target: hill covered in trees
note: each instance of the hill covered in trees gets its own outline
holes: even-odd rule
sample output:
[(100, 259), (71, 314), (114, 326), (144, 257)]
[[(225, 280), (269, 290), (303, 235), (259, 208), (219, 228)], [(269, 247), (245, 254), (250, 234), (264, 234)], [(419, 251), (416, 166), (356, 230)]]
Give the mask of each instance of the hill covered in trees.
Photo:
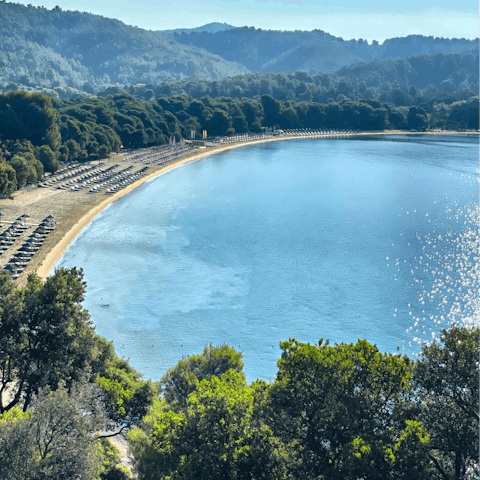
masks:
[(202, 32), (206, 32), (215, 33), (219, 31), (234, 29), (235, 27), (226, 23), (213, 22), (199, 27), (191, 28), (181, 28), (169, 30), (162, 30), (161, 33), (168, 34), (172, 34), (176, 33), (178, 34), (185, 33)]
[[(77, 11), (64, 11), (59, 7), (49, 10), (42, 7), (27, 6), (3, 1), (0, 5), (0, 91), (23, 89), (34, 91), (55, 88), (69, 96), (80, 93), (93, 94), (115, 84), (122, 86), (141, 84), (157, 85), (164, 81), (177, 81), (190, 77), (213, 80), (248, 73), (291, 73), (302, 70), (311, 75), (321, 72), (332, 72), (355, 63), (376, 60), (396, 59), (409, 55), (447, 54), (478, 55), (478, 42), (473, 40), (424, 37), (419, 35), (387, 40), (381, 45), (375, 42), (371, 44), (362, 39), (346, 41), (320, 30), (309, 32), (266, 31), (250, 27), (234, 28), (229, 25), (213, 24), (179, 33), (170, 33), (150, 31), (126, 25), (120, 21)], [(424, 86), (425, 80), (416, 78), (419, 87)], [(387, 76), (394, 76), (391, 67)], [(407, 74), (404, 68), (399, 77)], [(459, 67), (468, 71), (468, 65)], [(410, 83), (415, 75), (408, 76)], [(382, 68), (389, 70), (385, 63)]]
[(467, 99), (478, 94), (478, 83), (479, 57), (471, 55), (447, 54), (436, 54), (408, 57), (395, 60), (378, 60), (370, 62), (362, 62), (342, 69), (335, 73), (323, 73), (310, 75), (306, 72), (284, 73), (249, 74), (215, 80), (188, 78), (178, 82), (163, 82), (159, 85), (142, 85), (126, 87), (110, 87), (97, 95), (103, 96), (125, 91), (141, 99), (155, 99), (163, 96), (182, 95), (200, 98), (207, 95), (212, 97), (257, 98), (265, 94), (271, 95), (278, 100), (325, 102), (344, 99), (357, 100), (373, 99), (393, 103), (397, 106), (408, 106), (421, 104), (428, 109), (435, 103), (451, 103)]
[(406, 56), (436, 53), (479, 54), (478, 40), (433, 38), (418, 35), (389, 39), (380, 45), (376, 42), (369, 43), (363, 39), (355, 40), (344, 40), (321, 30), (305, 31), (267, 31), (248, 26), (214, 33), (198, 32), (175, 34), (174, 39), (182, 44), (196, 46), (218, 55), (226, 60), (239, 62), (246, 66), (250, 72), (266, 73), (271, 71), (277, 73), (286, 72), (305, 71), (311, 74), (321, 72), (333, 72), (344, 66), (363, 61), (370, 61), (376, 59), (395, 59)]
[(81, 12), (63, 11), (58, 7), (52, 10), (41, 7), (26, 6), (12, 3), (0, 2), (0, 78), (7, 82), (21, 83), (26, 86), (39, 85), (52, 88), (59, 86), (90, 90), (99, 85), (143, 83), (154, 83), (168, 79), (177, 79), (193, 75), (202, 78), (219, 78), (246, 72), (246, 68), (242, 65), (227, 61), (196, 47), (181, 45), (170, 36), (129, 26), (119, 21)]

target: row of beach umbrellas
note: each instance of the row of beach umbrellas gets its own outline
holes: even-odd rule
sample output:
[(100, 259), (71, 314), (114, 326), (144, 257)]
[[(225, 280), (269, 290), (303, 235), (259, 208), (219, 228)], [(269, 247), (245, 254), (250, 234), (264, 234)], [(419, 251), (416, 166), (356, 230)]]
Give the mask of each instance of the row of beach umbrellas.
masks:
[[(18, 250), (9, 261), (4, 268), (8, 271), (12, 279), (17, 279), (26, 267), (36, 252), (40, 249), (46, 238), (56, 227), (53, 215), (45, 217), (22, 246)], [(31, 226), (21, 223), (20, 219), (24, 219), (28, 218), (28, 215), (24, 215), (11, 225), (15, 226), (15, 230), (22, 233)]]

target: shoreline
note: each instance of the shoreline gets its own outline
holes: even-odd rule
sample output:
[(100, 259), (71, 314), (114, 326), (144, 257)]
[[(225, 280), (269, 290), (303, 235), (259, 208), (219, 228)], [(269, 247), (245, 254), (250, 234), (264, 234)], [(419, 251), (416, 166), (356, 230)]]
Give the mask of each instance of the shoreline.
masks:
[[(29, 274), (36, 273), (43, 281), (47, 278), (55, 265), (78, 235), (103, 211), (111, 204), (134, 190), (150, 180), (169, 171), (184, 165), (201, 159), (216, 153), (221, 153), (236, 148), (275, 141), (312, 139), (316, 137), (302, 136), (279, 137), (223, 145), (216, 147), (209, 147), (190, 156), (161, 167), (155, 167), (145, 176), (111, 196), (107, 196), (103, 193), (93, 194), (82, 193), (75, 198), (75, 193), (61, 190), (39, 189), (18, 194), (14, 200), (0, 200), (0, 208), (3, 212), (12, 210), (11, 220), (21, 209), (28, 210), (30, 206), (32, 213), (44, 209), (45, 216), (51, 213), (48, 209), (49, 201), (53, 200), (52, 208), (61, 211), (54, 216), (58, 226), (37, 253), (17, 281), (18, 286), (25, 286)], [(479, 132), (409, 132), (397, 130), (390, 131), (364, 132), (347, 135), (333, 135), (319, 138), (345, 138), (382, 135), (475, 135)], [(108, 162), (117, 163), (122, 161), (122, 157), (114, 154)], [(71, 204), (67, 206), (69, 200)], [(39, 216), (37, 212), (37, 221)]]

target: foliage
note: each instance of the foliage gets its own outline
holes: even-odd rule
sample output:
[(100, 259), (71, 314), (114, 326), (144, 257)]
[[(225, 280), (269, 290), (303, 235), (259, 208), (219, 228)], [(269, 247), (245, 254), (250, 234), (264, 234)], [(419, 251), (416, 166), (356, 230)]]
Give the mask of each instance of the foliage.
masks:
[(404, 356), (379, 353), (378, 348), (361, 339), (355, 344), (342, 344), (331, 346), (321, 340), (318, 345), (303, 344), (294, 340), (281, 343), (282, 356), (278, 363), (279, 371), (270, 394), (272, 413), (270, 420), (274, 433), (289, 445), (294, 445), (298, 458), (294, 468), (298, 475), (312, 479), (324, 474), (325, 478), (376, 478), (381, 479), (396, 478), (396, 467), (400, 462), (408, 464), (408, 459), (401, 458), (400, 453), (413, 454), (400, 449), (394, 454), (396, 439), (404, 433), (405, 419), (401, 414), (412, 374), (413, 362)]
[(183, 407), (186, 403), (190, 394), (194, 392), (199, 383), (203, 380), (210, 380), (214, 376), (219, 378), (225, 373), (231, 369), (237, 373), (244, 377), (243, 370), (244, 365), (242, 359), (243, 355), (231, 347), (225, 344), (214, 346), (211, 344), (205, 347), (202, 355), (193, 355), (185, 357), (177, 363), (177, 365), (169, 369), (162, 378), (160, 382), (161, 390), (165, 399), (172, 404), (176, 404)]
[(171, 371), (185, 379), (187, 397), (180, 404), (177, 398), (165, 395), (154, 403), (141, 428), (130, 430), (129, 439), (135, 470), (141, 480), (166, 479), (222, 478), (321, 479), (420, 480), (476, 478), (478, 442), (478, 332), (455, 327), (442, 333), (443, 346), (436, 343), (423, 347), (419, 360), (415, 362), (405, 356), (380, 353), (377, 347), (361, 339), (355, 344), (329, 344), (321, 339), (317, 346), (291, 340), (281, 343), (282, 353), (275, 382), (270, 385), (260, 381), (247, 385), (243, 377), (231, 369), (220, 375), (213, 374), (198, 382), (198, 368), (205, 370), (206, 354), (184, 358)]
[(125, 468), (120, 466), (121, 457), (120, 452), (107, 438), (100, 438), (96, 445), (98, 454), (101, 460), (101, 465), (97, 472), (96, 480), (126, 480), (131, 478)]
[(63, 11), (58, 7), (51, 10), (44, 8), (4, 2), (0, 2), (0, 66), (3, 78), (17, 86), (22, 85), (29, 87), (42, 86), (46, 94), (63, 98), (81, 94), (82, 89), (91, 90), (93, 86), (107, 86), (118, 82), (122, 84), (150, 83), (168, 79), (178, 79), (190, 75), (211, 78), (242, 73), (247, 70), (242, 65), (227, 61), (206, 51), (182, 45), (160, 32), (148, 31), (126, 25), (119, 21), (79, 11)]
[(14, 191), (17, 185), (16, 174), (15, 169), (11, 166), (5, 163), (0, 163), (0, 195), (10, 197)]
[[(0, 279), (0, 411), (8, 410), (18, 404), (23, 397), (24, 411), (28, 408), (33, 395), (44, 387), (57, 388), (62, 381), (69, 385), (83, 377), (85, 369), (91, 359), (94, 333), (89, 318), (88, 312), (84, 311), (80, 304), (84, 297), (85, 285), (82, 271), (74, 268), (70, 270), (60, 269), (43, 284), (39, 278), (33, 275), (29, 277), (26, 289), (19, 289), (13, 285), (7, 274), (1, 274)], [(9, 388), (14, 392), (13, 398), (10, 402), (4, 403), (3, 393)]]
[(0, 424), (0, 478), (15, 480), (34, 480), (46, 478), (67, 479), (74, 478), (92, 480), (98, 468), (98, 458), (95, 452), (95, 431), (102, 426), (102, 416), (93, 402), (90, 389), (86, 386), (74, 385), (70, 395), (64, 387), (52, 393), (42, 389), (32, 403), (32, 409), (28, 415), (18, 416), (15, 421), (5, 421)]
[[(25, 289), (18, 289), (5, 273), (0, 278), (0, 412), (8, 411), (22, 402), (24, 412), (28, 409), (33, 396), (43, 388), (55, 390), (64, 382), (68, 387), (86, 377), (98, 387), (97, 398), (102, 402), (110, 423), (120, 426), (120, 431), (130, 428), (141, 421), (153, 399), (155, 389), (151, 382), (141, 380), (141, 375), (115, 355), (112, 345), (94, 333), (88, 312), (82, 308), (86, 285), (83, 279), (83, 271), (75, 268), (69, 269), (59, 269), (43, 283), (34, 275), (30, 276)], [(6, 400), (6, 394), (9, 389), (13, 398)]]
[[(211, 96), (251, 97), (269, 93), (279, 100), (309, 100), (310, 95), (321, 94), (322, 89), (335, 90), (334, 100), (342, 93), (354, 100), (350, 95), (363, 82), (363, 90), (386, 83), (410, 84), (422, 89), (432, 84), (440, 88), (458, 87), (464, 80), (478, 89), (478, 44), (475, 40), (434, 38), (417, 35), (388, 39), (380, 45), (376, 42), (370, 44), (363, 39), (345, 40), (322, 31), (269, 31), (247, 27), (223, 29), (212, 33), (207, 28), (170, 34), (157, 31), (146, 31), (119, 21), (79, 11), (64, 11), (59, 7), (49, 9), (0, 1), (0, 67), (2, 74), (0, 86), (5, 92), (16, 90), (39, 91), (54, 99), (83, 98), (103, 91), (105, 96), (120, 93), (128, 85), (144, 85), (143, 99), (150, 100), (161, 95), (171, 96), (176, 81), (188, 79), (197, 85), (189, 94), (198, 98), (207, 94)], [(249, 73), (297, 73), (280, 87), (273, 82), (258, 80), (245, 88), (245, 82), (230, 78)], [(231, 85), (227, 94), (223, 81), (206, 93), (198, 79), (224, 80)], [(314, 75), (338, 72), (336, 76), (320, 85)], [(163, 82), (170, 82), (156, 89)], [(327, 98), (314, 101), (324, 102)]]
[(47, 145), (55, 152), (60, 144), (60, 135), (57, 122), (57, 112), (52, 106), (51, 99), (38, 93), (31, 94), (24, 91), (15, 91), (7, 94), (0, 94), (0, 126), (1, 138), (14, 140), (18, 139), (30, 141), (34, 146)]
[(42, 145), (37, 151), (37, 156), (43, 167), (46, 172), (55, 172), (59, 167), (59, 163), (54, 152), (50, 148), (48, 145)]
[(99, 389), (99, 395), (109, 420), (108, 429), (114, 433), (103, 434), (106, 437), (116, 435), (139, 424), (147, 412), (155, 397), (156, 388), (152, 382), (142, 380), (142, 375), (130, 366), (126, 360), (118, 358), (114, 351), (112, 344), (97, 335), (96, 342), (97, 358), (93, 366), (93, 382)]
[(270, 429), (258, 421), (258, 414), (254, 400), (256, 391), (264, 389), (266, 384), (260, 382), (247, 386), (242, 375), (230, 369), (220, 377), (213, 375), (209, 381), (204, 378), (190, 395), (184, 409), (178, 413), (171, 410), (165, 410), (157, 412), (149, 438), (134, 431), (130, 436), (133, 450), (138, 456), (135, 466), (140, 479), (178, 478), (227, 479), (279, 478), (284, 476), (284, 464), (281, 447), (273, 437)]
[(423, 346), (421, 356), (417, 364), (414, 381), (418, 411), (418, 418), (430, 436), (429, 457), (438, 477), (455, 480), (466, 479), (469, 471), (475, 470), (478, 476), (479, 423), (479, 329), (470, 331), (456, 326), (448, 330), (442, 330), (440, 340)]
[(427, 104), (428, 108), (432, 107), (433, 102), (450, 104), (456, 101), (465, 100), (478, 94), (478, 56), (468, 55), (436, 53), (436, 54), (412, 56), (394, 60), (379, 60), (357, 63), (345, 67), (334, 73), (283, 72), (253, 73), (213, 80), (194, 78), (187, 78), (179, 82), (164, 82), (159, 85), (138, 85), (129, 87), (128, 91), (137, 98), (146, 99), (147, 91), (153, 92), (157, 99), (163, 96), (191, 96), (198, 99), (208, 95), (214, 98), (223, 97), (259, 99), (263, 95), (271, 95), (277, 100), (298, 102), (307, 101), (326, 103), (331, 99), (338, 101), (344, 97), (356, 101), (370, 99), (379, 100), (384, 103), (392, 103), (396, 106), (407, 106)]

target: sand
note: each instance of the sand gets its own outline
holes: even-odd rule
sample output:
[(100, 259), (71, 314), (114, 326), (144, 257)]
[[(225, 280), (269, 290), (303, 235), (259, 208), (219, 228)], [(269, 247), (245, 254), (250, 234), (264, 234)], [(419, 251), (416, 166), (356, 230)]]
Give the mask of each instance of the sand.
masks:
[[(152, 178), (185, 164), (202, 158), (208, 155), (240, 147), (264, 142), (305, 139), (310, 137), (276, 137), (272, 138), (202, 149), (198, 149), (193, 155), (162, 167), (154, 166), (149, 169), (147, 175), (113, 195), (106, 195), (104, 191), (94, 194), (88, 193), (88, 188), (78, 192), (72, 192), (58, 189), (40, 188), (27, 192), (16, 192), (14, 200), (4, 199), (0, 200), (1, 220), (5, 227), (21, 215), (25, 213), (30, 216), (26, 223), (33, 225), (40, 223), (47, 215), (53, 215), (57, 223), (57, 229), (49, 235), (43, 245), (36, 253), (16, 282), (20, 287), (25, 285), (29, 274), (35, 273), (43, 279), (47, 278), (54, 266), (69, 246), (86, 226), (101, 212), (108, 206)], [(4, 266), (14, 252), (32, 231), (32, 226), (0, 259), (0, 267)], [(132, 164), (138, 169), (143, 167), (141, 163), (133, 164), (124, 160), (122, 155), (114, 155), (104, 163), (119, 163), (122, 169)], [(388, 131), (368, 132), (355, 134), (359, 136), (405, 134), (425, 134), (420, 132)], [(431, 134), (443, 134), (446, 132), (427, 132)]]

